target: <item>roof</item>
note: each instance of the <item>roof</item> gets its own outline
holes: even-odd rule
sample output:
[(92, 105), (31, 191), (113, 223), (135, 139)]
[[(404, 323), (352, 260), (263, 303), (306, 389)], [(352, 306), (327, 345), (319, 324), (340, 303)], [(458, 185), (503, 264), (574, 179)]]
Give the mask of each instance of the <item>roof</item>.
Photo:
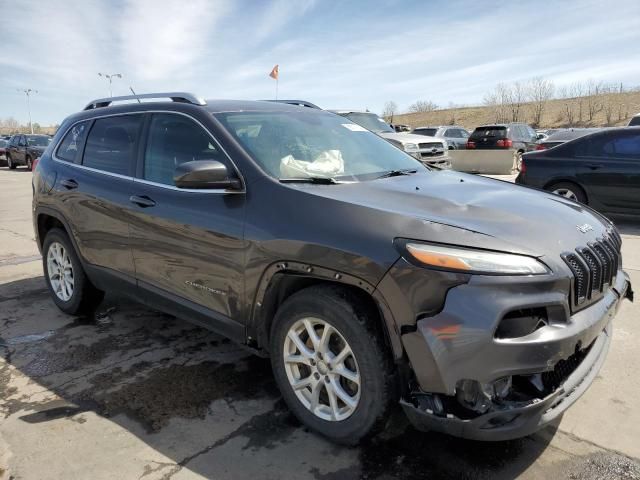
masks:
[(581, 137), (588, 134), (603, 130), (602, 128), (571, 128), (573, 129), (562, 130), (552, 133), (542, 142), (564, 141), (568, 141), (577, 138)]
[(373, 112), (368, 111), (364, 110), (352, 109), (330, 109), (326, 111), (337, 114), (343, 114), (356, 113), (378, 115)]

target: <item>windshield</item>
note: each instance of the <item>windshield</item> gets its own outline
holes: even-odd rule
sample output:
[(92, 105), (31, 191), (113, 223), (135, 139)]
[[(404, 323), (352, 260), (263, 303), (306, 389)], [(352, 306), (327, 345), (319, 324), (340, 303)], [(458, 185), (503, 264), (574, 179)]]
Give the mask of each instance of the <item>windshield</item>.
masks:
[(268, 174), (278, 179), (319, 177), (350, 181), (357, 181), (374, 179), (387, 172), (397, 170), (410, 170), (427, 171), (428, 169), (418, 161), (366, 129), (339, 116), (325, 113), (302, 111), (274, 112), (228, 112), (215, 115), (225, 127)]
[(29, 146), (40, 146), (44, 147), (48, 146), (51, 141), (51, 137), (41, 136), (27, 136), (27, 141)]
[(393, 133), (396, 131), (388, 125), (385, 121), (373, 113), (364, 113), (353, 112), (342, 115), (353, 122), (362, 126), (368, 130), (378, 133), (381, 132), (389, 132)]
[(410, 133), (426, 136), (431, 136), (431, 137), (435, 136), (437, 132), (437, 128), (417, 128), (419, 129), (415, 129)]
[(628, 126), (640, 126), (640, 116), (634, 116), (631, 120)]

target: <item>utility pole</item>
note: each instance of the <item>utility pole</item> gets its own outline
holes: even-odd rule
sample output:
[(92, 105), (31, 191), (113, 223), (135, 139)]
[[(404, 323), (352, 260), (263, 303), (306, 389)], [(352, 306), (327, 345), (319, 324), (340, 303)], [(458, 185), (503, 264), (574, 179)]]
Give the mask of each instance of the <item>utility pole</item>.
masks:
[(109, 82), (109, 89), (110, 97), (112, 97), (112, 82), (113, 78), (122, 78), (122, 74), (118, 73), (110, 74), (100, 73), (100, 72), (97, 74), (101, 77), (107, 78)]
[(29, 125), (31, 134), (33, 134), (34, 133), (31, 116), (30, 107), (30, 95), (33, 94), (38, 93), (38, 91), (33, 89), (27, 88), (29, 89), (17, 89), (18, 92), (22, 92), (25, 93), (27, 99), (27, 103), (29, 120)]

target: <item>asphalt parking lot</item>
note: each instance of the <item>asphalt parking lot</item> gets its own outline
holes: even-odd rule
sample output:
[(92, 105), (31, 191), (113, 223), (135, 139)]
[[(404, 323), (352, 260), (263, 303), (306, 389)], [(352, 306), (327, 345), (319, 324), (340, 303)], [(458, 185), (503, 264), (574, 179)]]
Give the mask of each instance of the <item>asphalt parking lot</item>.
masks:
[[(640, 357), (637, 353), (640, 334), (640, 304), (624, 303), (616, 319), (612, 346), (606, 364), (591, 388), (559, 423), (525, 439), (499, 443), (480, 443), (413, 431), (399, 414), (392, 415), (386, 432), (356, 449), (333, 445), (305, 430), (284, 407), (272, 379), (268, 360), (252, 356), (230, 342), (184, 321), (142, 307), (122, 298), (108, 296), (92, 318), (64, 316), (49, 298), (31, 225), (31, 173), (23, 169), (11, 171), (0, 167), (0, 479), (100, 479), (285, 478), (336, 479), (365, 478), (594, 478), (640, 478)], [(640, 292), (640, 225), (622, 224), (624, 264), (636, 289)]]

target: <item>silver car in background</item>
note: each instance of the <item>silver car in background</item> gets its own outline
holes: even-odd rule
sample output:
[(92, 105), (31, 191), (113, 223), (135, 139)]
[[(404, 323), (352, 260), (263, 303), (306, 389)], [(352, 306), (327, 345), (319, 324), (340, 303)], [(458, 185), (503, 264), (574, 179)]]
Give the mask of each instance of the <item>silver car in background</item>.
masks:
[(365, 111), (349, 110), (328, 110), (331, 112), (344, 117), (366, 129), (375, 133), (402, 150), (429, 166), (436, 167), (440, 169), (451, 169), (451, 163), (448, 153), (448, 145), (446, 139), (429, 139), (422, 136), (404, 132), (397, 132), (387, 123), (375, 113)]
[(411, 133), (418, 135), (440, 138), (446, 141), (449, 149), (465, 149), (468, 137), (470, 135), (468, 131), (462, 127), (453, 125), (441, 126), (416, 127)]

